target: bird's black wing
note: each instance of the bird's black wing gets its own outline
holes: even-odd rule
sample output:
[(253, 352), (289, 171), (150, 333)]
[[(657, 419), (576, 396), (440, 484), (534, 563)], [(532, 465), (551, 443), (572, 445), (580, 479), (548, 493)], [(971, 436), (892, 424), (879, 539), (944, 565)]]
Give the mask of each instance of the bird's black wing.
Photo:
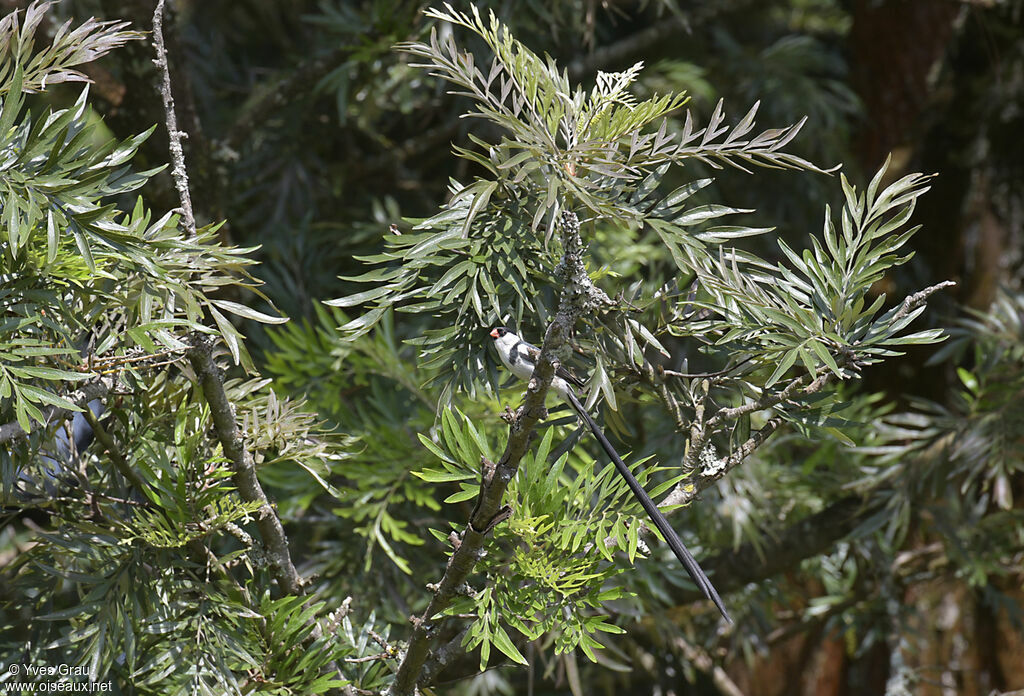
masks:
[[(569, 384), (578, 387), (583, 387), (585, 382), (572, 373), (560, 363), (554, 375), (566, 381)], [(540, 349), (533, 345), (522, 340), (519, 344), (524, 348), (533, 364), (536, 365), (539, 360)]]

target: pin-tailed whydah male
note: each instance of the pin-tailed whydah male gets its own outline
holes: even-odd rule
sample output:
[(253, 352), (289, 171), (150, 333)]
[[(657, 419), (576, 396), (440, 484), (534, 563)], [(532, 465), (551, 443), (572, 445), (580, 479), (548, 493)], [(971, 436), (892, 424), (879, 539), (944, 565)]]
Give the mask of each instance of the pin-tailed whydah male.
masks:
[[(693, 580), (707, 598), (711, 599), (727, 621), (731, 620), (719, 595), (710, 581), (669, 523), (634, 476), (574, 393), (573, 386), (583, 386), (566, 368), (559, 366), (549, 388), (570, 405), (589, 428), (652, 521)], [(537, 347), (524, 341), (515, 333), (505, 327), (496, 327), (489, 332), (503, 364), (519, 379), (529, 380), (533, 374), (540, 352)]]

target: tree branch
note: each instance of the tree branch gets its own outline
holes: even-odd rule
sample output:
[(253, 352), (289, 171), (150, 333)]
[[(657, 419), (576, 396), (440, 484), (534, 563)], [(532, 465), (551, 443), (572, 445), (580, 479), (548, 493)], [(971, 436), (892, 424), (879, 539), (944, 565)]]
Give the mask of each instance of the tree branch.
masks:
[(261, 502), (260, 514), (257, 523), (275, 575), (283, 591), (293, 595), (301, 596), (305, 594), (302, 581), (291, 559), (287, 540), (281, 523), (258, 480), (253, 459), (245, 447), (236, 423), (232, 406), (225, 391), (220, 371), (213, 359), (210, 343), (203, 337), (195, 336), (188, 357), (199, 379), (205, 398), (210, 406), (215, 432), (226, 458), (231, 462), (235, 472), (234, 482), (243, 500)]
[[(727, 458), (711, 468), (696, 466), (702, 456), (705, 443), (715, 427), (726, 421), (734, 420), (744, 415), (770, 408), (790, 400), (798, 394), (806, 396), (819, 392), (833, 380), (835, 375), (828, 370), (807, 383), (810, 376), (806, 374), (793, 380), (780, 392), (765, 395), (758, 399), (733, 408), (721, 408), (703, 422), (703, 401), (698, 403), (695, 417), (691, 425), (690, 447), (686, 456), (687, 470), (698, 472), (696, 479), (691, 478), (678, 485), (666, 498), (663, 505), (685, 505), (691, 502), (703, 491), (725, 476), (751, 454), (773, 434), (783, 422), (780, 416), (773, 417)], [(894, 323), (926, 302), (929, 296), (942, 289), (955, 285), (954, 281), (944, 281), (906, 297), (892, 319)], [(674, 407), (675, 401), (665, 389), (658, 392), (681, 428), (678, 409)]]
[(695, 500), (701, 492), (710, 487), (742, 462), (768, 439), (778, 428), (783, 422), (782, 417), (776, 416), (769, 419), (764, 426), (754, 433), (729, 456), (722, 460), (716, 461), (713, 466), (703, 466), (695, 471), (695, 475), (687, 479), (675, 487), (664, 500), (662, 505), (687, 505)]
[(132, 468), (123, 455), (117, 445), (106, 431), (90, 408), (86, 407), (83, 411), (83, 415), (91, 428), (95, 437), (106, 450), (120, 473), (139, 493), (143, 493), (146, 485), (136, 471)]
[(699, 382), (699, 393), (694, 391), (694, 417), (689, 427), (690, 435), (683, 461), (683, 470), (688, 476), (697, 470), (697, 464), (704, 449), (709, 430), (705, 423), (705, 405), (710, 389), (710, 382), (706, 379)]
[(427, 685), (434, 684), (438, 675), (456, 659), (467, 654), (462, 646), (463, 641), (468, 633), (468, 628), (464, 628), (457, 635), (433, 652), (430, 661), (425, 664), (422, 672), (421, 683)]
[(956, 282), (948, 280), (926, 288), (906, 297), (898, 310), (892, 319), (893, 323), (901, 319), (909, 313), (920, 306), (925, 304), (929, 296), (945, 288), (956, 286)]
[[(509, 482), (515, 475), (521, 460), (528, 448), (535, 425), (546, 413), (544, 406), (546, 394), (557, 365), (556, 354), (565, 344), (577, 320), (583, 313), (608, 300), (606, 295), (593, 285), (586, 273), (582, 259), (583, 248), (579, 235), (579, 223), (575, 213), (564, 211), (562, 217), (563, 256), (555, 271), (562, 288), (557, 313), (547, 329), (538, 362), (527, 387), (525, 400), (512, 419), (506, 448), (496, 465), (485, 461), (485, 471), (475, 508), (464, 531), (455, 542), (455, 549), (427, 607), (421, 616), (412, 618), (413, 632), (390, 693), (394, 696), (410, 696), (423, 678), (430, 645), (435, 634), (440, 614), (448, 607), (458, 588), (463, 585), (483, 553), (484, 540), (491, 528), (502, 519), (501, 502)], [(425, 673), (436, 674), (436, 668), (428, 667)]]
[(788, 400), (797, 394), (810, 395), (820, 391), (835, 377), (832, 372), (825, 372), (803, 387), (809, 376), (805, 375), (795, 379), (780, 392), (734, 408), (720, 409), (703, 423), (695, 417), (691, 430), (690, 444), (686, 456), (687, 470), (695, 474), (676, 486), (664, 500), (663, 505), (686, 505), (695, 500), (699, 494), (725, 476), (764, 443), (784, 422), (781, 416), (773, 416), (759, 429), (726, 458), (701, 466), (706, 442), (715, 427), (725, 420), (732, 420), (743, 415), (773, 407)]
[[(734, 408), (721, 408), (707, 421), (707, 426), (711, 428), (726, 420), (734, 420), (740, 416), (773, 407), (790, 399), (807, 383), (809, 375), (805, 374), (791, 381), (781, 392), (766, 395), (761, 398)], [(805, 395), (819, 392), (829, 381), (832, 376), (832, 372), (825, 372), (811, 382), (803, 391)]]
[(157, 57), (153, 60), (161, 74), (160, 94), (163, 100), (172, 166), (171, 172), (179, 198), (182, 215), (182, 221), (188, 236), (193, 238), (196, 234), (196, 227), (188, 185), (188, 179), (181, 140), (188, 134), (178, 130), (171, 87), (171, 81), (163, 33), (163, 16), (165, 0), (158, 0), (153, 17), (153, 29), (154, 45)]

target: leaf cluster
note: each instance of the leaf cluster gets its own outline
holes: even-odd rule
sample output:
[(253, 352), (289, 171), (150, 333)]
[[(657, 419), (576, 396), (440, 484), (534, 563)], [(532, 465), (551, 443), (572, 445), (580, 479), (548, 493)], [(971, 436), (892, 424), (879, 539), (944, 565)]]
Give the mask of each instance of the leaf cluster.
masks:
[(49, 85), (66, 82), (91, 82), (88, 76), (73, 68), (93, 61), (132, 40), (142, 39), (143, 33), (125, 30), (131, 23), (123, 21), (99, 21), (92, 17), (73, 27), (73, 20), (69, 19), (57, 28), (49, 45), (40, 48), (36, 47), (36, 32), (57, 0), (34, 0), (24, 11), (24, 17), (20, 11), (9, 12), (0, 22), (0, 96), (6, 96), (13, 91), (39, 92)]
[[(631, 92), (643, 67), (599, 76), (592, 91), (573, 86), (554, 60), (531, 53), (496, 17), (444, 7), (429, 16), (477, 35), (494, 55), (487, 68), (457, 44), (451, 33), (434, 30), (429, 41), (402, 46), (473, 103), (468, 116), (485, 122), (481, 134), (499, 133), (491, 142), (473, 135), (474, 149), (455, 148), (483, 174), (467, 185), (452, 180), (449, 200), (435, 217), (416, 221), (412, 233), (394, 226), (381, 253), (359, 259), (377, 268), (345, 278), (369, 288), (327, 304), (364, 310), (339, 328), (344, 339), (360, 342), (394, 312), (419, 314), (418, 335), (407, 341), (444, 407), (458, 390), (475, 396), (482, 385), (497, 388), (496, 358), (486, 349), (485, 327), (503, 323), (530, 338), (550, 320), (559, 289), (557, 260), (564, 252), (554, 231), (561, 210), (581, 211), (585, 241), (652, 239), (658, 256), (672, 260), (668, 279), (620, 278), (613, 271), (588, 269), (592, 280), (615, 288), (616, 297), (586, 317), (572, 345), (590, 377), (588, 408), (604, 401), (608, 426), (623, 435), (646, 426), (639, 414), (660, 411), (670, 418), (666, 446), (682, 466), (653, 489), (656, 494), (671, 489), (686, 502), (752, 455), (787, 420), (804, 433), (849, 442), (842, 429), (858, 432), (867, 407), (833, 388), (907, 345), (938, 342), (940, 330), (906, 331), (923, 310), (924, 294), (885, 310), (886, 297), (872, 293), (877, 281), (910, 258), (904, 249), (916, 228), (906, 226), (929, 178), (914, 173), (884, 186), (884, 166), (862, 192), (842, 178), (844, 203), (838, 225), (827, 208), (823, 233), (803, 253), (780, 241), (777, 262), (733, 246), (772, 230), (720, 222), (750, 211), (707, 201), (712, 179), (700, 176), (665, 192), (667, 176), (682, 165), (785, 168), (822, 172), (787, 149), (803, 123), (756, 132), (757, 104), (730, 127), (720, 102), (703, 129), (688, 114), (677, 133), (669, 131), (666, 118), (686, 100), (677, 94), (640, 100)], [(558, 650), (579, 647), (590, 655), (603, 624), (584, 627), (614, 586), (609, 539), (632, 559), (640, 545), (634, 513), (609, 468), (596, 475), (569, 456), (546, 462), (551, 443), (549, 431), (538, 455), (526, 458), (508, 490), (515, 504), (509, 523), (494, 530), (498, 547), (479, 563), (485, 584), (456, 601), (453, 613), (476, 616), (466, 636), (466, 648), (480, 646), (485, 664), (493, 647), (513, 661), (521, 661), (510, 626), (530, 640), (549, 636)], [(489, 457), (487, 430), (442, 408), (438, 436), (419, 438), (441, 463), (417, 473), (429, 483), (460, 488), (445, 501), (456, 505), (477, 497), (480, 457)], [(735, 538), (757, 538), (758, 514), (733, 516)], [(688, 376), (680, 352), (710, 366), (705, 375)], [(829, 502), (809, 493), (797, 507), (812, 511)], [(664, 369), (682, 361), (683, 371)], [(617, 246), (601, 253), (614, 259)], [(441, 542), (448, 530), (433, 530)]]
[[(293, 323), (268, 333), (276, 348), (266, 354), (267, 372), (278, 383), (309, 397), (306, 406), (330, 421), (335, 433), (345, 433), (346, 450), (343, 456), (327, 460), (319, 480), (331, 481), (330, 511), (337, 523), (318, 553), (318, 568), (324, 576), (338, 575), (330, 570), (357, 565), (366, 573), (383, 571), (375, 552), (382, 552), (399, 571), (407, 575), (414, 573), (407, 553), (424, 542), (413, 530), (413, 520), (423, 515), (432, 515), (440, 509), (434, 489), (411, 475), (411, 471), (431, 459), (417, 439), (417, 433), (432, 429), (435, 417), (435, 395), (421, 385), (424, 376), (408, 360), (395, 335), (393, 317), (386, 315), (373, 333), (352, 341), (343, 340), (337, 327), (347, 319), (340, 310), (317, 308), (317, 325)], [(286, 483), (273, 479), (276, 486), (286, 486), (305, 505), (314, 505), (321, 492), (306, 478)], [(346, 544), (336, 545), (335, 539), (346, 539)], [(344, 393), (347, 398), (339, 400), (337, 394)]]
[[(136, 348), (149, 352), (182, 350), (186, 345), (176, 336), (191, 330), (209, 332), (202, 320), (209, 315), (237, 361), (253, 366), (237, 328), (227, 319), (226, 313), (266, 322), (283, 321), (213, 294), (231, 286), (255, 290), (255, 282), (246, 273), (251, 250), (224, 248), (216, 241), (216, 227), (203, 228), (193, 239), (182, 238), (171, 212), (155, 220), (139, 198), (132, 211), (122, 211), (112, 200), (138, 190), (155, 171), (133, 172), (129, 163), (148, 134), (98, 144), (98, 125), (87, 112), (88, 89), (83, 91), (72, 108), (52, 111), (35, 118), (23, 110), (24, 72), (19, 63), (8, 75), (0, 113), (0, 187), (3, 191), (3, 232), (0, 238), (0, 310), (0, 350), (5, 358), (0, 374), (0, 417), (14, 416), (25, 430), (45, 421), (41, 405), (79, 410), (79, 406), (58, 395), (62, 382), (81, 380), (89, 371), (78, 356), (85, 335), (93, 355), (123, 354)], [(104, 46), (102, 34), (81, 38)], [(57, 358), (65, 360), (62, 369), (51, 366)]]
[[(84, 665), (93, 680), (113, 679), (145, 693), (239, 693), (258, 687), (280, 693), (320, 693), (343, 685), (335, 665), (345, 657), (373, 652), (349, 617), (337, 617), (343, 631), (323, 634), (318, 627), (328, 616), (325, 602), (280, 594), (272, 560), (252, 532), (269, 509), (265, 500), (246, 498), (235, 489), (239, 473), (213, 433), (212, 394), (204, 392), (184, 355), (191, 348), (190, 331), (217, 335), (226, 346), (213, 357), (255, 371), (242, 334), (228, 316), (272, 324), (284, 321), (237, 302), (240, 291), (258, 291), (249, 271), (252, 250), (222, 246), (215, 225), (186, 236), (171, 213), (155, 216), (135, 194), (156, 170), (136, 172), (131, 163), (148, 134), (105, 143), (84, 89), (72, 107), (35, 114), (26, 111), (24, 93), (81, 76), (72, 68), (132, 38), (121, 23), (87, 22), (76, 29), (60, 27), (50, 48), (36, 46), (32, 36), (50, 2), (29, 8), (24, 25), (12, 13), (0, 25), (0, 190), (0, 421), (4, 434), (0, 454), (5, 514), (4, 554), (14, 559), (4, 567), (2, 662)], [(242, 449), (270, 480), (290, 484), (299, 477), (327, 496), (338, 494), (329, 479), (329, 463), (341, 458), (348, 440), (326, 431), (300, 402), (279, 397), (267, 379), (234, 379), (227, 379), (224, 396), (234, 410)], [(73, 426), (68, 411), (86, 413), (93, 448), (68, 436), (62, 449), (55, 430)], [(41, 515), (43, 523), (18, 532), (21, 513)], [(370, 687), (379, 682), (379, 670), (355, 669)]]
[(386, 251), (359, 260), (383, 267), (346, 279), (372, 285), (371, 289), (328, 302), (335, 307), (367, 306), (365, 312), (342, 327), (354, 338), (372, 329), (389, 308), (434, 317), (417, 340), (427, 368), (439, 368), (435, 378), (443, 385), (442, 402), (457, 389), (475, 392), (479, 371), (490, 362), (479, 348), (479, 328), (497, 323), (546, 323), (545, 295), (555, 283), (553, 259), (560, 251), (552, 234), (559, 209), (577, 207), (592, 214), (590, 224), (630, 228), (665, 223), (671, 231), (697, 232), (697, 239), (712, 246), (767, 231), (732, 225), (696, 231), (689, 228), (741, 210), (715, 205), (689, 205), (687, 199), (711, 180), (686, 185), (663, 197), (656, 191), (669, 167), (691, 159), (743, 168), (748, 165), (821, 170), (784, 150), (802, 124), (754, 134), (756, 105), (730, 129), (720, 104), (705, 128), (698, 128), (689, 116), (681, 134), (667, 132), (664, 117), (686, 101), (682, 95), (655, 96), (641, 103), (629, 93), (642, 68), (641, 64), (621, 73), (602, 73), (590, 93), (573, 86), (550, 58), (542, 59), (516, 40), (493, 14), (486, 23), (475, 9), (471, 15), (447, 9), (430, 11), (432, 17), (470, 30), (481, 37), (495, 55), (486, 73), (476, 66), (474, 54), (461, 51), (450, 34), (441, 40), (435, 30), (429, 43), (406, 43), (402, 49), (431, 61), (425, 65), (475, 102), (472, 114), (500, 128), (503, 137), (495, 145), (471, 135), (479, 150), (456, 148), (456, 153), (485, 169), (488, 176), (465, 185), (452, 181), (451, 197), (437, 216), (417, 222), (416, 233), (385, 236)]
[[(512, 508), (508, 522), (494, 529), (495, 545), (478, 566), (483, 589), (456, 599), (447, 613), (457, 615), (468, 613), (476, 615), (465, 637), (466, 650), (481, 647), (481, 669), (486, 665), (492, 646), (517, 663), (526, 664), (515, 644), (514, 635), (552, 645), (557, 655), (580, 648), (592, 661), (601, 645), (594, 634), (623, 632), (602, 614), (603, 603), (630, 595), (616, 579), (624, 569), (614, 561), (614, 552), (621, 549), (631, 563), (639, 555), (642, 511), (611, 464), (593, 474), (594, 461), (578, 450), (550, 461), (556, 428), (549, 426), (535, 451), (527, 454), (505, 494)], [(442, 410), (441, 430), (437, 442), (421, 435), (422, 444), (433, 453), (438, 464), (415, 472), (416, 477), (435, 484), (458, 482), (460, 490), (444, 501), (453, 504), (476, 498), (479, 488), (479, 461), (493, 457), (491, 446), (472, 420), (455, 410)], [(655, 469), (642, 459), (629, 465), (642, 484), (648, 484)], [(657, 497), (680, 481), (677, 476), (651, 488), (651, 494)], [(437, 540), (446, 540), (447, 531), (431, 530)]]
[(770, 266), (754, 256), (721, 256), (710, 274), (701, 273), (699, 277), (712, 300), (704, 306), (714, 309), (717, 318), (677, 328), (682, 332), (711, 334), (718, 345), (730, 345), (733, 351), (756, 354), (759, 361), (776, 366), (762, 387), (772, 387), (799, 361), (812, 376), (827, 368), (838, 380), (850, 375), (850, 371), (896, 354), (896, 346), (941, 341), (941, 330), (934, 329), (898, 336), (924, 309), (923, 305), (908, 310), (899, 305), (879, 315), (887, 297), (878, 293), (869, 304), (870, 289), (891, 269), (906, 262), (911, 256), (898, 253), (919, 227), (900, 230), (913, 213), (915, 200), (928, 190), (926, 177), (915, 174), (903, 177), (879, 193), (879, 185), (885, 174), (885, 166), (875, 176), (865, 192), (860, 194), (843, 176), (842, 182), (846, 199), (839, 233), (827, 209), (824, 230), (824, 244), (812, 236), (812, 247), (799, 255), (780, 239), (779, 246), (789, 264)]

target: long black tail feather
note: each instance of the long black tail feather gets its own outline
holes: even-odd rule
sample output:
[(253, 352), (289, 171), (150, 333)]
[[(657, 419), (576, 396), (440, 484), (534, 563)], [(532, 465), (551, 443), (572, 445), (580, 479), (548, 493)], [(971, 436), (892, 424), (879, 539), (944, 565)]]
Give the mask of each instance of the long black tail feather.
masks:
[(584, 420), (651, 520), (665, 539), (675, 555), (707, 598), (713, 602), (727, 621), (732, 622), (718, 593), (695, 559), (682, 542), (670, 524), (634, 476), (575, 395), (570, 392), (568, 396), (572, 406)]

